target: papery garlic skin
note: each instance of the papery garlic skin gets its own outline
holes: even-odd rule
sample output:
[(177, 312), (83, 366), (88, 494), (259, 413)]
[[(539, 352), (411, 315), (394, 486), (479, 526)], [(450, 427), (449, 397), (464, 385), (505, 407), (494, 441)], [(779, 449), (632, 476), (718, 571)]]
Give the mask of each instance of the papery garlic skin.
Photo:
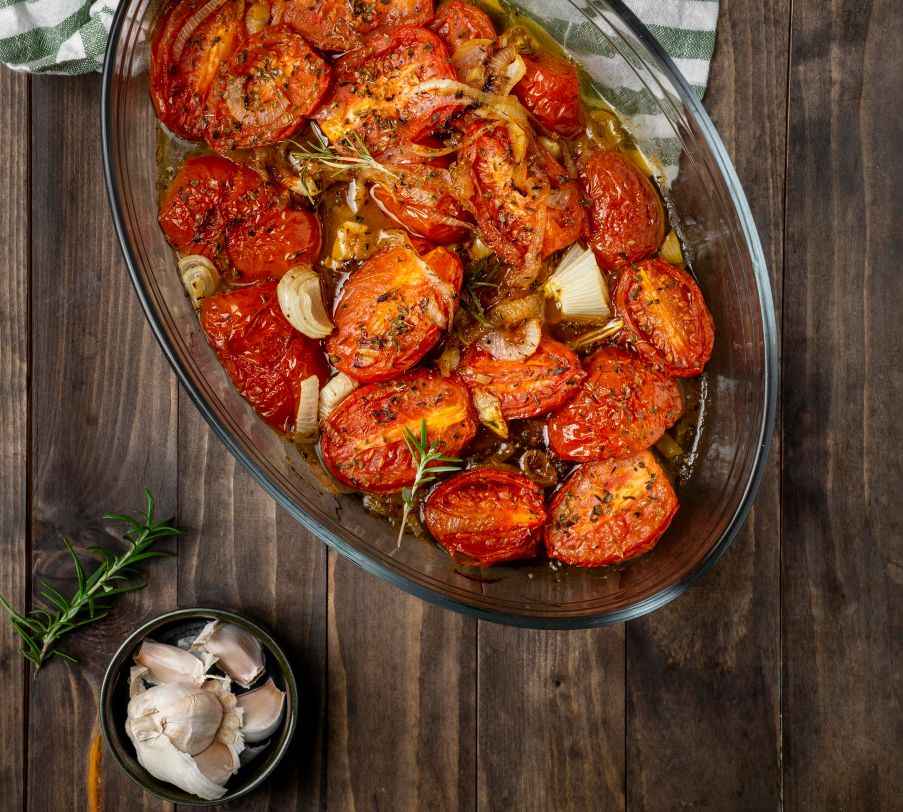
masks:
[(195, 764), (204, 777), (216, 784), (222, 786), (226, 784), (230, 777), (236, 773), (241, 765), (240, 757), (233, 749), (219, 741), (215, 741), (201, 753), (194, 757)]
[(256, 743), (267, 739), (277, 731), (284, 717), (285, 707), (285, 693), (279, 689), (271, 677), (269, 681), (258, 688), (243, 694), (237, 697), (237, 705), (243, 710), (242, 725), (242, 731), (245, 741), (252, 743)]
[(196, 656), (178, 647), (157, 642), (146, 638), (134, 658), (136, 665), (146, 668), (143, 679), (151, 684), (181, 684), (199, 687), (204, 683), (206, 671), (209, 667)]
[(176, 684), (155, 685), (129, 701), (127, 728), (141, 738), (145, 738), (144, 734), (156, 732), (166, 736), (178, 750), (193, 756), (203, 751), (214, 741), (223, 719), (224, 712), (222, 703), (216, 694), (202, 688)]
[(200, 633), (191, 647), (191, 651), (207, 652), (218, 658), (217, 664), (231, 679), (244, 688), (249, 688), (260, 676), (264, 670), (264, 663), (262, 645), (255, 635), (236, 625), (215, 620), (208, 623)]

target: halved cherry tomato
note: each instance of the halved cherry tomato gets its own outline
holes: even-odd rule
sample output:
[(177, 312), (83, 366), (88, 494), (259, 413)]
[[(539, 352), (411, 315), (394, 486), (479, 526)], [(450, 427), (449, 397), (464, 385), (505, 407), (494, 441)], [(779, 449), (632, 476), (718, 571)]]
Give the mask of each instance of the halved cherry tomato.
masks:
[(651, 550), (669, 525), (678, 508), (677, 497), (666, 475), (649, 451), (616, 460), (588, 463), (580, 466), (557, 493), (550, 506), (551, 521), (545, 528), (546, 545), (550, 557), (575, 566), (592, 567), (613, 564)]
[(395, 26), (424, 24), (433, 18), (433, 0), (316, 0), (274, 0), (274, 21), (288, 23), (321, 50), (343, 52), (359, 47), (367, 35), (377, 30)]
[(623, 270), (615, 294), (615, 311), (624, 320), (628, 333), (625, 340), (654, 363), (661, 364), (664, 373), (672, 377), (690, 377), (700, 374), (711, 356), (714, 342), (714, 323), (698, 285), (686, 272), (660, 259), (650, 259)]
[(436, 248), (421, 258), (409, 245), (401, 244), (388, 247), (367, 260), (346, 282), (334, 314), (335, 331), (327, 338), (326, 347), (333, 365), (355, 380), (369, 382), (393, 378), (415, 365), (439, 340), (452, 315), (453, 303), (462, 283), (463, 267), (457, 256), (444, 248)]
[(641, 357), (621, 349), (613, 348), (599, 350), (583, 362), (588, 375), (575, 397), (547, 420), (549, 447), (563, 459), (582, 461), (619, 458), (648, 448), (660, 438), (667, 427), (673, 425), (683, 412), (682, 394), (678, 385)]
[(404, 96), (420, 83), (432, 79), (454, 79), (455, 75), (444, 42), (428, 30), (411, 25), (371, 35), (362, 47), (340, 58), (334, 65), (334, 80), (332, 92), (314, 117), (332, 144), (339, 144), (347, 136), (360, 137), (373, 155), (378, 155), (389, 147), (401, 142), (414, 142), (440, 128), (454, 107), (449, 107), (447, 113), (434, 109), (423, 120), (415, 114), (420, 105)]
[(240, 218), (252, 215), (262, 207), (272, 205), (277, 195), (254, 170), (217, 156), (201, 156), (187, 159), (170, 185), (163, 199), (158, 219), (160, 225), (171, 244), (185, 254), (202, 254), (214, 260), (224, 249), (225, 230), (230, 223)]
[(380, 208), (385, 214), (412, 234), (428, 240), (436, 245), (445, 245), (463, 241), (470, 233), (470, 228), (446, 220), (466, 222), (469, 218), (468, 214), (453, 196), (442, 191), (424, 187), (406, 188), (397, 184), (391, 187), (376, 183), (371, 189), (371, 194)]
[(481, 9), (461, 0), (451, 0), (439, 6), (434, 21), (427, 26), (446, 42), (452, 55), (462, 45), (472, 41), (482, 39), (495, 40), (497, 35), (491, 20)]
[(228, 258), (239, 274), (240, 281), (247, 282), (271, 278), (281, 278), (290, 267), (301, 263), (312, 264), (318, 258), (322, 240), (322, 232), (320, 222), (316, 214), (310, 211), (287, 208), (275, 205), (233, 225), (227, 232), (226, 249)]
[(172, 131), (188, 139), (202, 140), (205, 130), (204, 105), (220, 66), (233, 52), (243, 33), (244, 0), (223, 0), (217, 4), (202, 0), (174, 0), (155, 26), (151, 44), (151, 96), (159, 118)]
[(527, 70), (512, 92), (544, 127), (572, 138), (581, 133), (584, 123), (579, 97), (579, 82), (576, 67), (568, 61), (541, 51), (537, 54), (522, 56)]
[(220, 72), (210, 92), (207, 109), (212, 119), (205, 132), (206, 141), (217, 151), (252, 148), (275, 143), (291, 135), (316, 108), (329, 85), (329, 67), (309, 46), (304, 38), (284, 25), (266, 27), (243, 42)]
[[(540, 259), (575, 242), (584, 230), (585, 220), (576, 185), (568, 179), (565, 171), (544, 148), (534, 143), (529, 143), (522, 161), (517, 161), (509, 125), (500, 123), (483, 131), (460, 151), (456, 171), (468, 175), (473, 192), (470, 202), (483, 241), (503, 259), (518, 268), (527, 264), (537, 265)], [(472, 126), (471, 136), (486, 125), (476, 121)]]
[(493, 468), (476, 468), (457, 474), (439, 485), (429, 494), (423, 509), (423, 516), (431, 533), (457, 562), (479, 566), (488, 566), (501, 562), (535, 556), (541, 537), (541, 530), (547, 519), (542, 488), (523, 475)]
[(664, 237), (664, 214), (661, 201), (651, 181), (621, 152), (603, 150), (592, 155), (581, 169), (581, 180), (589, 202), (590, 220), (590, 241), (602, 270), (613, 270), (646, 257), (658, 248)]
[(566, 346), (543, 334), (535, 353), (526, 359), (515, 361), (496, 360), (486, 351), (474, 344), (465, 352), (456, 371), (471, 389), (483, 389), (499, 399), (502, 416), (507, 420), (533, 417), (547, 413), (563, 405), (573, 396), (586, 376), (576, 355)]
[(240, 393), (267, 423), (283, 431), (289, 430), (296, 417), (301, 382), (312, 375), (317, 376), (321, 385), (325, 383), (327, 372), (326, 363), (318, 342), (297, 332), (283, 316), (276, 296), (276, 283), (269, 282), (205, 298), (202, 303), (200, 315), (201, 326), (227, 372)]
[(428, 440), (445, 456), (456, 456), (475, 435), (478, 423), (466, 387), (454, 380), (426, 371), (417, 371), (396, 380), (365, 385), (349, 394), (322, 424), (321, 447), (324, 462), (337, 479), (359, 490), (376, 493), (390, 493), (413, 484), (417, 468), (402, 433), (405, 427), (418, 439), (421, 435), (422, 420), (426, 422)]

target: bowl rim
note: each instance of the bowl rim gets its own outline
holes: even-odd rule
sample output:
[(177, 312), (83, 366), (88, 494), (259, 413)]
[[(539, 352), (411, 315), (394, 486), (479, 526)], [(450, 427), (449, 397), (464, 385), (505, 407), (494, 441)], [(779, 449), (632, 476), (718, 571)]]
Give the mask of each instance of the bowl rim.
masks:
[[(103, 68), (101, 104), (102, 157), (107, 195), (117, 235), (135, 292), (156, 339), (180, 383), (215, 434), (259, 486), (309, 532), (366, 571), (430, 603), (472, 617), (518, 627), (561, 630), (590, 628), (632, 620), (665, 606), (702, 577), (726, 551), (745, 522), (761, 484), (767, 466), (776, 413), (778, 365), (776, 319), (766, 261), (754, 219), (740, 181), (715, 126), (668, 54), (632, 11), (620, 0), (605, 0), (608, 5), (658, 61), (657, 67), (678, 91), (682, 103), (695, 120), (730, 193), (747, 246), (759, 298), (764, 347), (763, 404), (756, 454), (746, 486), (726, 530), (696, 567), (669, 586), (639, 602), (614, 611), (570, 617), (552, 617), (510, 613), (459, 602), (413, 580), (358, 551), (307, 514), (276, 486), (246, 453), (236, 439), (216, 417), (167, 341), (140, 276), (137, 261), (127, 236), (112, 163), (112, 92), (116, 46), (131, 0), (124, 0), (117, 8), (112, 21)], [(574, 0), (567, 0), (578, 13), (605, 13), (594, 0), (585, 0), (583, 7)]]
[[(224, 804), (242, 797), (256, 789), (270, 777), (287, 752), (297, 728), (299, 713), (299, 697), (297, 683), (289, 660), (284, 650), (268, 631), (256, 622), (235, 612), (221, 608), (198, 606), (167, 611), (149, 619), (127, 637), (113, 654), (103, 676), (98, 703), (98, 716), (103, 739), (115, 762), (127, 777), (150, 795), (178, 805), (203, 807)], [(279, 666), (284, 681), (288, 707), (284, 722), (285, 727), (268, 766), (249, 784), (233, 791), (228, 791), (222, 798), (210, 801), (199, 798), (193, 800), (160, 791), (146, 784), (121, 757), (112, 740), (112, 721), (108, 716), (108, 705), (112, 707), (114, 683), (120, 676), (129, 654), (137, 644), (162, 626), (180, 620), (218, 620), (234, 623), (253, 633), (267, 649), (272, 652)]]

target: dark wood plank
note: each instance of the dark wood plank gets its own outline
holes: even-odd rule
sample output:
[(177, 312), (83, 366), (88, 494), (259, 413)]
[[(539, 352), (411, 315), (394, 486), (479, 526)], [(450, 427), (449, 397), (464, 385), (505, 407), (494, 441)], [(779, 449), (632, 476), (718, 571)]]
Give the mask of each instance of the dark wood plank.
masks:
[(624, 808), (624, 626), (577, 632), (549, 632), (515, 629), (479, 622), (478, 735), (478, 805), (481, 810), (540, 812), (553, 809), (584, 810), (618, 810)]
[[(627, 804), (630, 809), (716, 808), (777, 809), (780, 803), (780, 642), (779, 506), (780, 448), (775, 440), (765, 480), (747, 524), (722, 561), (693, 589), (662, 610), (627, 626)], [(787, 0), (721, 5), (716, 48), (705, 102), (733, 159), (751, 205), (766, 254), (780, 318), (783, 236), (783, 190), (787, 92), (788, 32), (790, 5)]]
[(329, 613), (328, 808), (338, 810), (473, 810), (476, 758), (474, 738), (475, 621), (427, 604), (380, 581), (331, 552), (329, 576)]
[(895, 0), (832, 2), (830, 14), (815, 0), (795, 0), (791, 62), (785, 299), (785, 336), (783, 557), (785, 796), (786, 809), (898, 809), (903, 792), (903, 772), (900, 768), (901, 719), (900, 663), (903, 659), (903, 539), (899, 487), (903, 477), (903, 430), (896, 405), (903, 387), (901, 370), (903, 277), (899, 271), (903, 203), (899, 167), (903, 135), (898, 101), (903, 95), (903, 13)]
[[(80, 547), (96, 541), (99, 531), (97, 517), (110, 510), (136, 510), (143, 507), (143, 485), (156, 494), (161, 514), (174, 509), (176, 498), (176, 386), (133, 295), (114, 232), (103, 188), (100, 153), (99, 78), (32, 78), (32, 346), (32, 528), (35, 580), (67, 574), (61, 585), (69, 592), (75, 583), (60, 536), (67, 535)], [(175, 559), (148, 562), (148, 588), (119, 598), (111, 618), (71, 636), (66, 648), (82, 661), (76, 665), (57, 658), (31, 683), (28, 806), (35, 811), (84, 808), (88, 794), (89, 751), (97, 733), (97, 704), (100, 681), (110, 655), (126, 634), (150, 615), (175, 607), (177, 565)], [(129, 781), (102, 750), (99, 794), (109, 808), (166, 808)]]
[[(0, 428), (0, 514), (3, 518), (3, 529), (0, 535), (0, 593), (17, 608), (25, 608), (28, 580), (27, 531), (27, 430), (28, 408), (27, 378), (28, 350), (27, 316), (29, 247), (28, 240), (29, 93), (28, 77), (0, 68), (0, 198), (4, 201), (0, 209), (0, 345)], [(4, 617), (0, 617), (0, 680), (6, 700), (0, 707), (0, 739), (8, 744), (0, 761), (0, 809), (21, 809), (24, 797), (25, 733), (28, 671), (24, 660), (15, 653), (18, 639)]]
[(179, 440), (179, 516), (195, 532), (180, 548), (179, 599), (181, 605), (219, 606), (246, 614), (269, 629), (286, 650), (294, 665), (301, 698), (299, 725), (292, 747), (270, 782), (235, 806), (243, 810), (312, 810), (325, 808), (325, 795), (321, 789), (325, 781), (322, 743), (326, 696), (326, 547), (286, 514), (248, 477), (209, 429), (184, 393), (180, 399)]

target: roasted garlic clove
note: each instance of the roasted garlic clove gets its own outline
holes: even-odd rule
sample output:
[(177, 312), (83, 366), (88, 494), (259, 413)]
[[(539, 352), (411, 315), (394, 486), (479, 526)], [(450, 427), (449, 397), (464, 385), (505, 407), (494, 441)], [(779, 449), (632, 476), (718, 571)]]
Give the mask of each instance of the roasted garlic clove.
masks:
[(481, 343), (496, 360), (520, 360), (531, 356), (537, 349), (541, 336), (541, 323), (536, 319), (530, 319), (517, 327), (496, 329), (482, 337)]
[(338, 405), (357, 387), (358, 383), (343, 373), (339, 373), (328, 381), (319, 394), (319, 403), (318, 410), (319, 418), (323, 419), (333, 412)]
[(547, 295), (554, 299), (564, 320), (587, 323), (603, 323), (609, 319), (611, 314), (608, 290), (592, 250), (575, 245), (566, 254), (555, 271), (545, 284), (544, 289)]
[(211, 621), (200, 633), (191, 648), (192, 651), (207, 652), (217, 657), (217, 665), (234, 681), (244, 688), (250, 687), (264, 671), (264, 661), (261, 643), (253, 634), (236, 625), (219, 621)]
[(146, 638), (134, 658), (136, 664), (145, 668), (142, 678), (152, 684), (175, 683), (200, 687), (204, 682), (207, 668), (200, 659), (189, 652), (175, 646), (160, 643)]
[(284, 716), (285, 693), (277, 687), (271, 678), (267, 683), (253, 690), (238, 696), (237, 701), (238, 706), (243, 711), (242, 720), (242, 731), (245, 741), (253, 743), (263, 741), (273, 735), (279, 727)]
[(473, 403), (477, 411), (480, 422), (501, 437), (507, 439), (509, 435), (508, 426), (502, 414), (500, 402), (498, 398), (488, 391), (481, 388), (474, 388), (471, 393)]
[(214, 294), (219, 286), (220, 278), (218, 271), (211, 261), (207, 257), (200, 255), (188, 255), (179, 259), (178, 266), (182, 282), (191, 300), (193, 306), (196, 310), (200, 308), (203, 299)]
[(302, 381), (300, 388), (299, 399), (293, 435), (297, 440), (315, 440), (318, 435), (318, 409), (320, 398), (320, 389), (318, 376), (312, 375)]
[(277, 285), (277, 297), (282, 314), (296, 330), (311, 338), (318, 339), (324, 338), (332, 332), (333, 327), (325, 307), (319, 277), (308, 265), (298, 265), (288, 270)]

